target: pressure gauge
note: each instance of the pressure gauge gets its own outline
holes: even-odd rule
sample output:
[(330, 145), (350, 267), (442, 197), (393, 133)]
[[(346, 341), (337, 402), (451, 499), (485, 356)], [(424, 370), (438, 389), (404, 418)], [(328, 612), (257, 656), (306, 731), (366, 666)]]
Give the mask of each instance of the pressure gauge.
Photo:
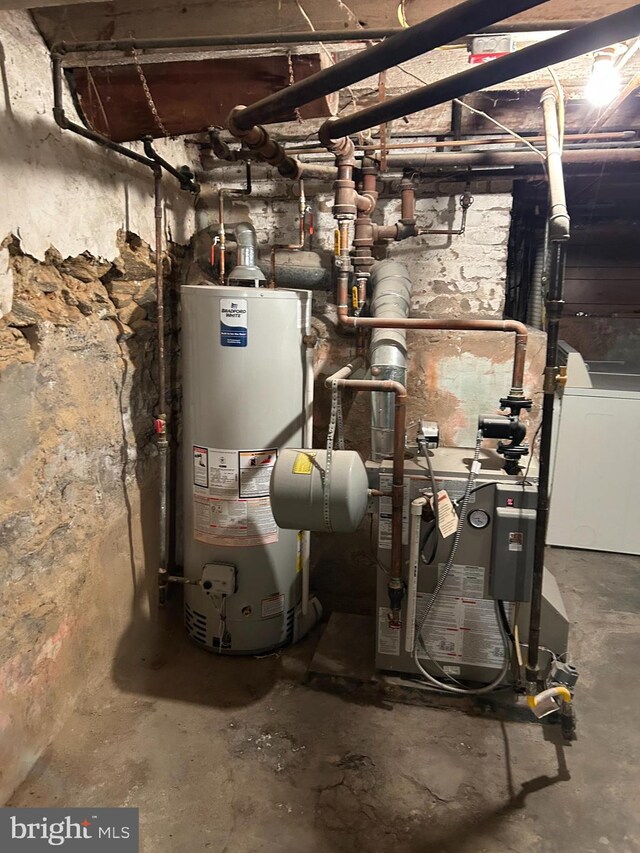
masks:
[(468, 519), (471, 526), (476, 529), (483, 529), (488, 526), (490, 519), (489, 514), (484, 510), (480, 509), (476, 509), (469, 512)]

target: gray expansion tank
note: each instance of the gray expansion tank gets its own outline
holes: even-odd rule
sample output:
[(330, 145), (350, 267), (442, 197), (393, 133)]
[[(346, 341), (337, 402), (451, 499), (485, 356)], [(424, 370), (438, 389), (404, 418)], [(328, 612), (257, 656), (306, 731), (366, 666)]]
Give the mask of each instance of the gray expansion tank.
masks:
[(212, 650), (234, 654), (265, 652), (301, 636), (315, 620), (318, 608), (314, 599), (303, 619), (301, 606), (308, 553), (307, 532), (278, 529), (272, 513), (269, 492), (271, 474), (281, 448), (287, 445), (307, 447), (311, 439), (312, 371), (303, 338), (310, 326), (311, 295), (305, 291), (260, 289), (228, 286), (192, 285), (182, 287), (184, 547), (185, 600), (185, 621), (190, 637)]

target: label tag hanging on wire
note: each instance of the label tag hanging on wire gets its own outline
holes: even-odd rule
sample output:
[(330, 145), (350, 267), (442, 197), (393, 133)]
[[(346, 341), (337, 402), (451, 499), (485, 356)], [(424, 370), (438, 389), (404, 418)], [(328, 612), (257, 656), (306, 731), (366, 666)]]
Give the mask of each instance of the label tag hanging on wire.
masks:
[[(440, 534), (443, 538), (447, 538), (455, 533), (458, 525), (458, 517), (447, 492), (444, 490), (438, 491), (438, 525)], [(435, 513), (433, 496), (430, 500), (431, 506)]]

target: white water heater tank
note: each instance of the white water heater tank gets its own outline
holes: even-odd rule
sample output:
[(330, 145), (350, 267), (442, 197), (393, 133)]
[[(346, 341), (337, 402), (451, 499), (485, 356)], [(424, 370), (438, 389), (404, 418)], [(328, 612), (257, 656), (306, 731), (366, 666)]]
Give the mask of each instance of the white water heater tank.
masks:
[(311, 295), (308, 291), (203, 285), (182, 286), (184, 535), (185, 621), (190, 637), (213, 651), (231, 654), (263, 653), (303, 636), (320, 614), (316, 599), (308, 600), (308, 532), (278, 529), (272, 514), (270, 496), (271, 473), (282, 447), (311, 447), (313, 371), (304, 338), (310, 331)]

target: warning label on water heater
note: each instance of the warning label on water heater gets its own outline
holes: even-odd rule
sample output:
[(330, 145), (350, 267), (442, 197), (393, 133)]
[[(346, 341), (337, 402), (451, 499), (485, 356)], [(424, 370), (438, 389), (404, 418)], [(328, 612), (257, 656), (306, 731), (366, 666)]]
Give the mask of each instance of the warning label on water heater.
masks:
[(220, 299), (220, 345), (226, 347), (246, 347), (248, 338), (248, 317), (247, 300), (241, 299)]
[(195, 539), (206, 544), (243, 547), (269, 544), (278, 541), (278, 529), (272, 513), (269, 495), (269, 485), (272, 471), (277, 459), (277, 449), (242, 450), (214, 448), (193, 445), (193, 534)]

